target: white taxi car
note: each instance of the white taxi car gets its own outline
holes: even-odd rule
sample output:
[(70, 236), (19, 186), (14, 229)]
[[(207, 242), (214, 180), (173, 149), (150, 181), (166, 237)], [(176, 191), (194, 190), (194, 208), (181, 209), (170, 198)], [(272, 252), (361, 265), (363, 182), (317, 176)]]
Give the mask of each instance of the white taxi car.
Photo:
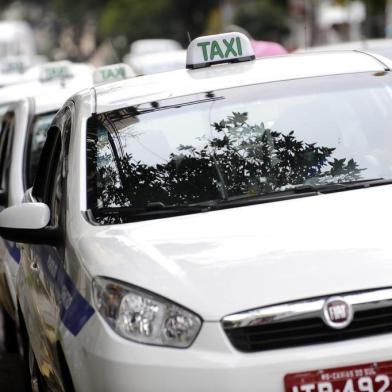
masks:
[(36, 55), (36, 43), (34, 37), (34, 32), (31, 26), (27, 23), (23, 21), (16, 21), (2, 20), (0, 23), (0, 57), (5, 58), (9, 56), (24, 56), (32, 58)]
[(239, 33), (197, 38), (188, 49), (187, 69), (107, 84), (77, 94), (66, 102), (49, 129), (33, 187), (25, 195), (25, 203), (5, 209), (0, 215), (0, 234), (9, 240), (23, 243), (17, 279), (17, 297), (22, 325), (26, 326), (31, 350), (31, 376), (36, 390), (97, 391), (145, 391), (386, 392), (392, 389), (392, 244), (389, 231), (392, 190), (392, 110), (392, 77), (387, 60), (358, 52), (304, 54), (255, 60), (248, 39)]
[[(65, 61), (47, 63), (33, 68), (21, 77), (22, 83), (2, 89), (0, 93), (1, 128), (0, 139), (0, 204), (1, 208), (21, 203), (26, 189), (32, 186), (41, 150), (45, 140), (47, 129), (56, 113), (67, 99), (76, 92), (92, 85), (93, 75), (93, 68), (85, 64), (76, 64)], [(15, 280), (21, 253), (15, 243), (0, 239), (0, 303), (3, 310), (5, 342), (6, 348), (10, 351), (17, 350), (16, 329), (13, 321), (16, 317), (16, 303)]]
[[(0, 134), (0, 171), (1, 186), (0, 191), (0, 205), (4, 207), (21, 203), (25, 191), (33, 185), (34, 180), (42, 148), (46, 139), (46, 132), (54, 116), (59, 110), (67, 99), (81, 89), (104, 83), (134, 76), (129, 67), (124, 64), (117, 64), (99, 68), (95, 70), (90, 66), (85, 64), (76, 64), (64, 61), (45, 64), (32, 70), (36, 75), (37, 81), (26, 83), (4, 90), (0, 98), (0, 109), (5, 108), (2, 120), (2, 130)], [(15, 243), (0, 239), (0, 302), (11, 318), (15, 319), (17, 306), (15, 283), (16, 276), (20, 259), (20, 251)], [(6, 326), (6, 344), (9, 349), (15, 349), (15, 328), (5, 314)]]

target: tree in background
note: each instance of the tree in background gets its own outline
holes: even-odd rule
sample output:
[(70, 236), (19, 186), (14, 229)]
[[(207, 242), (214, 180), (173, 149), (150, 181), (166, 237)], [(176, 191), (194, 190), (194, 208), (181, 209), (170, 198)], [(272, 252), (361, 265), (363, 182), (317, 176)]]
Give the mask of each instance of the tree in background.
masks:
[(380, 37), (385, 37), (385, 15), (387, 4), (387, 0), (363, 0), (366, 6), (367, 14), (367, 18), (365, 26), (365, 35), (367, 38)]
[[(83, 36), (83, 29), (90, 24), (94, 23), (96, 28), (96, 37), (98, 44), (106, 39), (110, 39), (114, 42), (131, 42), (138, 39), (147, 38), (169, 38), (176, 39), (184, 45), (188, 44), (188, 32), (193, 37), (200, 35), (205, 31), (210, 12), (219, 6), (219, 0), (156, 0), (152, 1), (140, 0), (85, 0), (77, 2), (66, 0), (46, 0), (48, 4), (52, 6), (57, 15), (61, 15), (64, 24), (68, 25), (74, 32), (75, 38)], [(127, 50), (128, 46), (124, 45), (120, 49)], [(122, 37), (122, 41), (116, 39)]]
[(26, 0), (16, 3), (11, 0), (0, 0), (3, 7), (12, 5), (17, 8), (19, 17), (27, 20), (38, 30), (44, 28), (49, 34), (51, 40), (56, 47), (60, 46), (66, 57), (72, 60), (86, 60), (98, 46), (106, 40), (112, 41), (117, 48), (121, 57), (128, 48), (127, 44), (137, 39), (146, 38), (170, 38), (178, 40), (185, 46), (188, 42), (188, 33), (192, 38), (201, 35), (208, 30), (208, 24), (213, 13), (219, 10), (220, 0), (82, 0), (77, 1), (63, 0)]
[(99, 34), (103, 37), (121, 35), (125, 35), (130, 42), (137, 39), (146, 38), (173, 38), (185, 45), (188, 43), (188, 31), (191, 37), (195, 37), (204, 33), (211, 12), (219, 7), (219, 0), (156, 0), (152, 1), (138, 0), (109, 0), (104, 7), (100, 17), (98, 21), (99, 25)]
[[(293, 41), (299, 41), (289, 27), (292, 23), (294, 17), (290, 13), (292, 0), (140, 0), (19, 0), (0, 0), (2, 10), (6, 10), (9, 6), (19, 10), (19, 17), (28, 20), (36, 30), (41, 40), (46, 42), (41, 52), (51, 58), (68, 58), (72, 60), (87, 60), (104, 43), (113, 43), (118, 55), (117, 62), (128, 49), (128, 44), (137, 39), (144, 38), (172, 38), (181, 42), (185, 47), (188, 43), (188, 32), (191, 38), (208, 33), (218, 33), (222, 27), (222, 11), (226, 5), (230, 5), (233, 18), (228, 22), (237, 24), (246, 29), (256, 39), (283, 42), (291, 35)], [(385, 25), (385, 12), (387, 0), (362, 0), (366, 4), (368, 17), (364, 27), (365, 37), (384, 37)], [(312, 23), (317, 7), (323, 0), (298, 0), (298, 4), (306, 6), (312, 10), (310, 21), (308, 44), (315, 43), (316, 30), (312, 31)], [(333, 0), (337, 3), (346, 4), (352, 0)], [(392, 32), (392, 23), (388, 23)]]
[(256, 0), (254, 1), (239, 5), (237, 5), (237, 11), (234, 17), (234, 23), (246, 29), (253, 38), (260, 40), (283, 42), (290, 32), (287, 5), (287, 0)]

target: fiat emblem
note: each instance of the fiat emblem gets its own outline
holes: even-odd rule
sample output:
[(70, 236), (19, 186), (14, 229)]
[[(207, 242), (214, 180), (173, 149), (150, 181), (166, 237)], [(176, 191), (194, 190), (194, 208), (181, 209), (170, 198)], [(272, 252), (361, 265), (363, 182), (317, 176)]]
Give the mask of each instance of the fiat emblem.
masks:
[(345, 328), (352, 322), (353, 318), (353, 311), (352, 307), (344, 298), (340, 297), (331, 297), (326, 300), (323, 306), (322, 313), (323, 319), (326, 325), (334, 329), (341, 329)]

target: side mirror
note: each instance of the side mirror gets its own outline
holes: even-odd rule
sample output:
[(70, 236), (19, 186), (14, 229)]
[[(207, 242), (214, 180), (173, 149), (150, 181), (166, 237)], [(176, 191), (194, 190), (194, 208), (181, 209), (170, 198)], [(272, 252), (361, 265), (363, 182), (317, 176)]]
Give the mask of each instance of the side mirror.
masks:
[(59, 243), (60, 237), (58, 230), (53, 228), (47, 227), (50, 221), (50, 209), (45, 203), (24, 203), (4, 209), (0, 214), (0, 236), (8, 240), (21, 243), (40, 244), (55, 245)]

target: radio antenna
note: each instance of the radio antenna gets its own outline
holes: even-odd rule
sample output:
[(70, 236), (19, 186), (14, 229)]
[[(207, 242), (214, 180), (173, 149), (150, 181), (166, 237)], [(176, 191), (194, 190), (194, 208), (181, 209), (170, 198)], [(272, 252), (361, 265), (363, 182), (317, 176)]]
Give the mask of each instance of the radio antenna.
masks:
[(190, 33), (191, 32), (187, 31), (187, 35), (189, 43), (190, 44), (192, 40), (191, 37)]

